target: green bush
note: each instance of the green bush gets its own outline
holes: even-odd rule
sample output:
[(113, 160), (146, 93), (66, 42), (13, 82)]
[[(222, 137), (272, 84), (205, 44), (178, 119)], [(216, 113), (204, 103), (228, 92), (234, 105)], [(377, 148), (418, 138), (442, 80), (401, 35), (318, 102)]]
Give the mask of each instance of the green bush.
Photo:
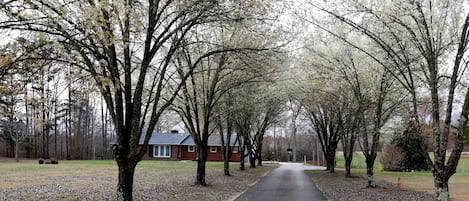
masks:
[(390, 143), (397, 146), (401, 149), (405, 156), (404, 160), (401, 161), (400, 166), (404, 171), (410, 171), (415, 170), (419, 171), (424, 170), (430, 170), (430, 168), (426, 162), (425, 156), (421, 148), (422, 141), (418, 135), (416, 130), (414, 126), (410, 126), (401, 134), (394, 135)]

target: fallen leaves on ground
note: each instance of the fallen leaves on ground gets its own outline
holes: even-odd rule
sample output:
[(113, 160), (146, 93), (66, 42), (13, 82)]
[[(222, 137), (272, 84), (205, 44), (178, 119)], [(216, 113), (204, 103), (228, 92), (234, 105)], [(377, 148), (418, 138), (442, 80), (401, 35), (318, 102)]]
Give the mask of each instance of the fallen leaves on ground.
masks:
[[(117, 176), (117, 167), (110, 168), (94, 167), (83, 167), (73, 170), (74, 166), (70, 165), (65, 167), (57, 166), (42, 170), (20, 171), (9, 170), (11, 174), (6, 173), (5, 177), (0, 178), (0, 201), (5, 201), (28, 200), (32, 201), (39, 200), (65, 200), (69, 201), (74, 200), (116, 200)], [(255, 182), (273, 167), (265, 167), (254, 169), (249, 169), (245, 171), (231, 170), (232, 176), (223, 176), (223, 168), (208, 168), (206, 174), (206, 180), (209, 185), (205, 186), (195, 185), (195, 174), (196, 169), (191, 167), (196, 163), (190, 163), (181, 168), (165, 169), (156, 169), (151, 166), (137, 169), (134, 181), (134, 200), (152, 200), (177, 201), (181, 200), (202, 201), (220, 201), (229, 200), (247, 189), (251, 184)], [(25, 164), (29, 166), (32, 164)]]
[(346, 178), (344, 174), (336, 173), (329, 173), (325, 171), (312, 171), (311, 173), (312, 179), (316, 185), (323, 193), (328, 200), (341, 201), (427, 201), (436, 200), (435, 196), (425, 192), (423, 192), (400, 189), (394, 184), (383, 181), (376, 181), (377, 185), (377, 188), (366, 188), (367, 179), (362, 177), (356, 177)]

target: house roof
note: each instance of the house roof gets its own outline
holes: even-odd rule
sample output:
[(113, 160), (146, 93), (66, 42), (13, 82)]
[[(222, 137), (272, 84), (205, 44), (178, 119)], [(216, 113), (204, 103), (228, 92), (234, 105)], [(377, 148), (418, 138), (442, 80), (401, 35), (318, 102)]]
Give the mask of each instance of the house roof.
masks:
[[(186, 133), (153, 133), (149, 141), (149, 145), (195, 145), (195, 143), (191, 135)], [(215, 134), (210, 136), (209, 137), (208, 142), (208, 146), (222, 146), (220, 135)], [(230, 143), (231, 146), (235, 146), (236, 138), (236, 134), (232, 135), (231, 134)], [(143, 144), (145, 136), (143, 134), (139, 140), (139, 144)], [(115, 140), (111, 142), (111, 144), (115, 144)], [(226, 134), (224, 137), (226, 143)]]
[[(184, 133), (153, 133), (150, 139), (149, 144), (155, 145), (153, 144), (164, 145), (179, 145), (191, 135)], [(143, 144), (145, 136), (142, 135), (139, 141), (139, 144)]]
[[(217, 135), (213, 134), (215, 135), (210, 135), (208, 139), (208, 146), (222, 146), (220, 135)], [(180, 144), (183, 145), (195, 145), (195, 143), (192, 137), (189, 137)], [(230, 146), (234, 146), (236, 141), (236, 135), (231, 135), (230, 140)], [(224, 135), (225, 143), (227, 138), (226, 135)]]

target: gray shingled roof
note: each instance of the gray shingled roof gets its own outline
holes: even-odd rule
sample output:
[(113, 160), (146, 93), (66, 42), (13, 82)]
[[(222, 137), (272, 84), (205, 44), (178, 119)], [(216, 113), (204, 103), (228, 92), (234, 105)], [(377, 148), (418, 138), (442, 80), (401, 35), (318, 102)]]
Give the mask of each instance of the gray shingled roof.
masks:
[[(210, 135), (208, 141), (208, 146), (222, 146), (220, 135)], [(194, 141), (192, 137), (189, 137), (180, 144), (182, 145), (195, 145)], [(233, 146), (235, 145), (236, 137), (236, 135), (231, 135), (230, 141), (230, 145)], [(226, 136), (224, 136), (225, 141), (226, 140)]]
[[(149, 145), (195, 145), (193, 139), (190, 134), (184, 133), (153, 133), (151, 139), (150, 137)], [(210, 136), (208, 142), (208, 146), (222, 146), (220, 136), (215, 134)], [(235, 146), (236, 139), (236, 135), (232, 135), (231, 138), (230, 142), (231, 146)], [(145, 135), (142, 135), (140, 139), (139, 144), (143, 144), (144, 139)], [(115, 140), (114, 140), (109, 144), (115, 144)], [(226, 135), (225, 138), (226, 140)]]
[[(188, 138), (190, 138), (190, 135), (185, 133), (153, 133), (151, 138), (150, 139), (149, 144), (154, 145), (178, 145)], [(142, 136), (140, 139), (139, 144), (143, 144), (144, 138), (146, 136)]]

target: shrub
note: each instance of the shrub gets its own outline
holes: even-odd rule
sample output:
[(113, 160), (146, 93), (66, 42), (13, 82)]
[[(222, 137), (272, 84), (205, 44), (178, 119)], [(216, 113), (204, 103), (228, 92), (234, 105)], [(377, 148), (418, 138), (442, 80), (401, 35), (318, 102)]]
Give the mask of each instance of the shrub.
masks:
[(411, 121), (407, 127), (405, 131), (401, 134), (395, 134), (391, 140), (391, 144), (398, 146), (402, 151), (405, 155), (405, 160), (401, 161), (401, 168), (406, 171), (410, 171), (415, 170), (419, 171), (424, 170), (429, 170), (430, 168), (426, 160), (425, 154), (422, 150), (422, 146), (425, 146), (423, 139), (419, 135), (417, 131), (416, 127)]
[(391, 144), (384, 147), (380, 161), (384, 170), (389, 171), (402, 171), (401, 163), (405, 160), (405, 155), (402, 151), (401, 148), (395, 145)]

